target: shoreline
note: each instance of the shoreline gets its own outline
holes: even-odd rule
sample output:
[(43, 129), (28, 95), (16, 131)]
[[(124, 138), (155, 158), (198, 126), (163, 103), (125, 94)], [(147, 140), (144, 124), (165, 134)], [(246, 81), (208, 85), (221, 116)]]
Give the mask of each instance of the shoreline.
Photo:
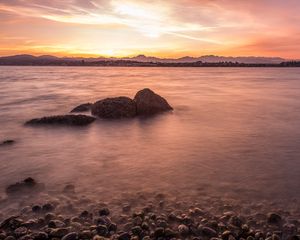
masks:
[[(171, 196), (163, 193), (143, 192), (129, 193), (125, 192), (108, 200), (101, 200), (101, 194), (92, 198), (77, 193), (72, 185), (67, 185), (61, 193), (44, 192), (27, 195), (17, 195), (9, 196), (6, 201), (11, 202), (18, 199), (16, 206), (19, 210), (13, 214), (0, 214), (0, 239), (12, 240), (17, 239), (32, 239), (36, 240), (43, 239), (61, 239), (65, 240), (88, 239), (98, 240), (103, 239), (193, 239), (232, 240), (236, 239), (257, 240), (263, 239), (274, 240), (284, 239), (297, 240), (300, 236), (300, 217), (299, 204), (296, 199), (293, 207), (288, 209), (274, 201), (267, 201), (243, 203), (236, 199), (200, 194), (198, 198), (193, 200), (179, 196)], [(5, 199), (1, 199), (2, 206)]]

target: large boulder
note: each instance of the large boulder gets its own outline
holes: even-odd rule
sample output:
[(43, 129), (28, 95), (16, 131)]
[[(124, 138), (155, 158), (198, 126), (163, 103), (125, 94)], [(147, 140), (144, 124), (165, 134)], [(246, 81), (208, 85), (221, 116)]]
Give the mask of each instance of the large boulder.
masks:
[(108, 98), (98, 101), (92, 105), (91, 110), (92, 114), (101, 118), (115, 119), (122, 118), (131, 118), (136, 116), (136, 102), (131, 99), (127, 97), (118, 97), (114, 98)]
[(136, 101), (137, 110), (137, 114), (140, 115), (151, 115), (156, 114), (161, 112), (173, 110), (173, 109), (164, 98), (155, 93), (151, 90), (147, 88), (144, 89), (137, 92), (134, 98), (135, 103)]
[(63, 125), (78, 126), (82, 126), (87, 125), (95, 121), (95, 118), (90, 116), (82, 115), (58, 115), (56, 116), (51, 116), (33, 119), (26, 122), (26, 124), (31, 125), (42, 125), (46, 124), (51, 125)]
[(92, 105), (91, 103), (86, 103), (82, 104), (78, 106), (71, 110), (71, 113), (76, 112), (82, 112), (89, 111)]

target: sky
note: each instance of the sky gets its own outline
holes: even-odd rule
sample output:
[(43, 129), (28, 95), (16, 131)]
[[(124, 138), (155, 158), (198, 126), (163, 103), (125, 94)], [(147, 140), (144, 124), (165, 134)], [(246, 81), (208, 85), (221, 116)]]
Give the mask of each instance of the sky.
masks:
[(300, 0), (125, 0), (4, 0), (0, 0), (0, 56), (23, 54), (43, 55), (48, 54), (59, 56), (111, 56), (116, 57), (135, 56), (140, 54), (159, 57), (172, 57), (212, 55), (233, 56), (265, 56), (270, 57), (277, 56), (289, 59), (300, 59)]

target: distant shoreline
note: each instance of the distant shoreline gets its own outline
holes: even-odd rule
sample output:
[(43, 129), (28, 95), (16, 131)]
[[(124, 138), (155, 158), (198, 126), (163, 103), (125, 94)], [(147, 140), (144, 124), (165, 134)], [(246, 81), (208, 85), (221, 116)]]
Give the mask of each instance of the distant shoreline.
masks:
[(177, 59), (165, 59), (152, 57), (148, 57), (141, 55), (130, 58), (105, 58), (101, 57), (97, 58), (84, 58), (80, 57), (78, 58), (58, 57), (49, 55), (37, 56), (23, 54), (14, 56), (0, 57), (0, 66), (97, 66), (104, 67), (108, 66), (117, 67), (300, 67), (300, 60), (288, 60), (280, 58), (252, 57), (231, 57), (209, 56), (204, 56), (196, 58), (189, 57), (185, 57)]
[(54, 62), (49, 62), (45, 63), (35, 62), (14, 63), (8, 62), (0, 62), (0, 66), (51, 66), (74, 67), (76, 66), (81, 67), (174, 67), (178, 68), (187, 67), (199, 68), (208, 67), (212, 67), (229, 68), (227, 67), (251, 68), (255, 67), (256, 68), (283, 68), (300, 67), (300, 62), (283, 62), (278, 64), (274, 64), (244, 63), (220, 62), (216, 63), (205, 63), (201, 62), (187, 63), (172, 63), (150, 62), (145, 62), (127, 61), (120, 60), (116, 61), (110, 61), (88, 62), (79, 61), (69, 62), (60, 62), (62, 61)]

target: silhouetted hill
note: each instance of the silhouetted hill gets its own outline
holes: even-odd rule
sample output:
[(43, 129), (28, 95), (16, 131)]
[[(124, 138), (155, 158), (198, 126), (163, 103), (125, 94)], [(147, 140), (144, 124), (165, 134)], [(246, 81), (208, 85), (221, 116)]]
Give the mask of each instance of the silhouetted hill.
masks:
[(10, 65), (45, 66), (49, 65), (60, 66), (163, 66), (161, 67), (168, 66), (180, 67), (184, 66), (199, 67), (221, 66), (219, 67), (238, 66), (244, 67), (251, 66), (282, 66), (287, 67), (294, 66), (298, 66), (299, 62), (295, 61), (287, 61), (284, 59), (276, 57), (275, 58), (261, 57), (226, 57), (210, 55), (198, 57), (191, 57), (187, 56), (176, 59), (168, 58), (149, 57), (144, 55), (139, 55), (135, 57), (119, 58), (108, 58), (102, 57), (94, 58), (72, 57), (64, 57), (60, 58), (55, 56), (48, 55), (36, 56), (23, 54), (23, 55), (0, 57), (0, 65)]

